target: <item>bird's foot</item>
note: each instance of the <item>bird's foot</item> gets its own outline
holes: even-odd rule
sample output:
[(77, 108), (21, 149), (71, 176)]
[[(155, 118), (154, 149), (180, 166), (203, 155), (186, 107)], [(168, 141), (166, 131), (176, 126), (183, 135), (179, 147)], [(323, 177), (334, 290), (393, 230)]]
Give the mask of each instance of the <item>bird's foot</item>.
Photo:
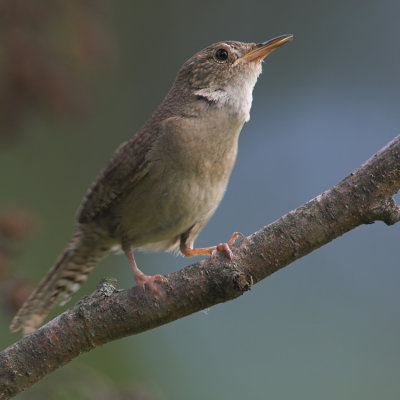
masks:
[(224, 251), (227, 255), (230, 260), (234, 259), (233, 258), (233, 254), (232, 251), (230, 247), (236, 240), (239, 236), (243, 238), (246, 238), (243, 234), (239, 232), (235, 232), (229, 241), (225, 243), (221, 243), (216, 246), (215, 245), (213, 249), (211, 252), (211, 258), (214, 259), (214, 258), (218, 253), (219, 252)]
[(134, 272), (134, 277), (137, 284), (144, 292), (147, 288), (158, 295), (164, 294), (163, 289), (155, 282), (161, 282), (166, 283), (168, 282), (167, 278), (163, 277), (163, 276), (158, 274), (153, 276), (150, 276), (145, 274), (138, 269)]
[(216, 246), (214, 246), (203, 248), (198, 248), (194, 249), (189, 245), (183, 241), (180, 247), (181, 251), (185, 256), (190, 257), (201, 255), (210, 255), (213, 259), (219, 252), (224, 251), (227, 255), (231, 261), (233, 257), (232, 249), (231, 251), (230, 247), (240, 235), (243, 239), (245, 236), (239, 232), (235, 232), (229, 241), (225, 243), (221, 243)]
[(139, 288), (145, 291), (146, 287), (151, 291), (157, 295), (161, 295), (165, 293), (162, 288), (154, 282), (169, 282), (166, 278), (160, 275), (149, 276), (145, 274), (138, 268), (134, 259), (133, 254), (129, 246), (127, 246), (124, 251), (132, 267), (134, 275), (135, 280)]

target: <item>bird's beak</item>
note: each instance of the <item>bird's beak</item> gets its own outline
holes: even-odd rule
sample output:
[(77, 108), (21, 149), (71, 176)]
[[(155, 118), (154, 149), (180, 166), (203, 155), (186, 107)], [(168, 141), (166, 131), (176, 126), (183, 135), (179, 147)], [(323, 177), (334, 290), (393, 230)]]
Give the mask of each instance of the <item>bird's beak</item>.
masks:
[(234, 63), (235, 64), (240, 61), (246, 60), (251, 62), (260, 61), (262, 60), (269, 54), (279, 47), (293, 40), (293, 34), (286, 34), (256, 45), (256, 47), (252, 50), (236, 60)]

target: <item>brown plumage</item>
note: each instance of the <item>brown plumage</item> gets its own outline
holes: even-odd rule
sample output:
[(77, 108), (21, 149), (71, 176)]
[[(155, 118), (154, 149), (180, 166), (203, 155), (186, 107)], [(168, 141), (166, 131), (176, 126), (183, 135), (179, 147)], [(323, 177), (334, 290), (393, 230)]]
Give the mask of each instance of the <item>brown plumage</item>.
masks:
[(100, 174), (84, 199), (78, 213), (78, 223), (72, 240), (43, 280), (15, 316), (10, 327), (13, 332), (22, 328), (26, 335), (38, 326), (56, 303), (67, 301), (85, 280), (98, 261), (116, 246), (121, 246), (132, 266), (137, 283), (143, 288), (147, 286), (156, 293), (160, 292), (159, 285), (154, 281), (166, 281), (161, 275), (146, 276), (136, 267), (131, 249), (140, 248), (171, 251), (179, 249), (187, 256), (211, 254), (223, 249), (231, 256), (229, 246), (237, 235), (226, 244), (193, 250), (194, 240), (213, 214), (222, 199), (236, 158), (238, 137), (244, 123), (248, 120), (252, 99), (252, 90), (261, 71), (261, 60), (272, 51), (292, 39), (292, 35), (286, 35), (261, 44), (234, 42), (222, 42), (214, 44), (197, 53), (184, 64), (167, 96), (144, 126), (130, 139), (119, 147), (109, 163)]

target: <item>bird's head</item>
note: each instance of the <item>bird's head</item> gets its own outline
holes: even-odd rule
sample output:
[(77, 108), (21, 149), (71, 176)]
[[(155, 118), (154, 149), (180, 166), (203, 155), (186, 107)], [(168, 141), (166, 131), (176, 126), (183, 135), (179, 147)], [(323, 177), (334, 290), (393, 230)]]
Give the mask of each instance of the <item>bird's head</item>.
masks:
[(261, 65), (264, 58), (274, 50), (292, 40), (294, 35), (283, 35), (260, 44), (232, 41), (220, 42), (213, 44), (198, 52), (185, 63), (180, 70), (175, 85), (185, 85), (199, 99), (218, 107), (231, 106), (233, 110), (245, 115), (247, 121), (251, 105), (253, 88), (261, 71)]

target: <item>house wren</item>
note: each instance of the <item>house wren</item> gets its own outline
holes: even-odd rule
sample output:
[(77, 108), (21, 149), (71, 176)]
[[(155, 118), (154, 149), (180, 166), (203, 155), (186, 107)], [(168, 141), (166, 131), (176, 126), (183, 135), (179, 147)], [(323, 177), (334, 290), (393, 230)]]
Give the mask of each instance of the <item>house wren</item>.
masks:
[(200, 51), (183, 64), (172, 87), (160, 105), (141, 129), (132, 137), (118, 148), (115, 154), (89, 190), (79, 210), (77, 227), (72, 239), (53, 267), (23, 305), (11, 323), (10, 330), (15, 331), (22, 328), (25, 334), (34, 330), (43, 320), (52, 306), (58, 302), (64, 303), (76, 292), (100, 259), (113, 248), (120, 246), (130, 261), (137, 284), (143, 288), (147, 287), (157, 293), (161, 291), (157, 281), (167, 280), (160, 275), (148, 276), (142, 273), (135, 264), (132, 249), (137, 248), (169, 251), (179, 249), (186, 256), (209, 255), (222, 250), (232, 257), (230, 246), (239, 234), (234, 234), (228, 243), (205, 248), (193, 248), (194, 241), (215, 211), (222, 199), (236, 158), (238, 137), (244, 123), (249, 120), (253, 88), (260, 73), (262, 60), (275, 49), (292, 40), (293, 35), (284, 35), (260, 44), (230, 41), (216, 43)]

